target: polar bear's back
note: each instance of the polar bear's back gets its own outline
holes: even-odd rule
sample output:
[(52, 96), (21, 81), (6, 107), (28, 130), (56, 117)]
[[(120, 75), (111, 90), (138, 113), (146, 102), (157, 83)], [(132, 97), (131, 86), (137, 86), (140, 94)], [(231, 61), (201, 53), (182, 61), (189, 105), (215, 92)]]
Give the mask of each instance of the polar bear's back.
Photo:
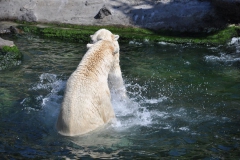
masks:
[(81, 71), (79, 73), (87, 76), (84, 77), (92, 77), (90, 78), (96, 77), (93, 75), (89, 76), (89, 74), (94, 74), (98, 76), (99, 77), (103, 77), (103, 73), (106, 77), (111, 67), (113, 61), (114, 51), (114, 45), (112, 42), (104, 40), (101, 40), (96, 43), (91, 47), (89, 49), (82, 59), (77, 69), (77, 71)]
[(113, 59), (114, 49), (113, 44), (109, 41), (99, 41), (90, 48), (84, 56), (81, 61), (77, 68), (68, 79), (66, 87), (65, 94), (57, 124), (57, 128), (60, 133), (64, 135), (76, 135), (83, 134), (92, 130), (108, 122), (110, 119), (115, 117), (114, 112), (112, 108), (110, 99), (111, 99), (107, 81), (109, 71), (111, 67)]

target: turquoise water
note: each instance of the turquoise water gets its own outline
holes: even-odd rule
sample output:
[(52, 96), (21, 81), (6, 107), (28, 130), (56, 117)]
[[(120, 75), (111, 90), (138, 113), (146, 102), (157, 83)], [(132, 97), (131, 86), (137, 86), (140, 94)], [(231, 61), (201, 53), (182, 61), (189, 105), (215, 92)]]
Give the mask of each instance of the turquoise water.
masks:
[(161, 42), (157, 43), (131, 41), (126, 44), (120, 44), (121, 50), (121, 66), (124, 80), (131, 102), (127, 104), (118, 100), (117, 96), (112, 93), (112, 103), (117, 117), (112, 123), (86, 135), (74, 137), (65, 137), (58, 134), (55, 128), (56, 119), (62, 102), (66, 81), (78, 64), (86, 51), (86, 44), (82, 44), (46, 39), (31, 35), (26, 35), (17, 37), (6, 36), (5, 39), (13, 40), (23, 54), (24, 58), (21, 65), (4, 71), (0, 71), (0, 159), (78, 159), (92, 159), (96, 158), (109, 159), (144, 159), (148, 158), (163, 159), (240, 159), (240, 153), (240, 90), (240, 43), (238, 39), (233, 39), (231, 43), (221, 46), (198, 46), (190, 44), (170, 44)]

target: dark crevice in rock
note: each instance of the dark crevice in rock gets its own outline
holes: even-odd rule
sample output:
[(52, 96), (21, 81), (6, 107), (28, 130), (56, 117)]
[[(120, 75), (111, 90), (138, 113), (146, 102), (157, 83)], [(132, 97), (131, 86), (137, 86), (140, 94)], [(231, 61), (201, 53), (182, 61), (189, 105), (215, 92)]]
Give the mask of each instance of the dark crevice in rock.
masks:
[(111, 15), (111, 11), (105, 6), (104, 6), (99, 10), (98, 14), (93, 18), (98, 19), (102, 19), (107, 16)]

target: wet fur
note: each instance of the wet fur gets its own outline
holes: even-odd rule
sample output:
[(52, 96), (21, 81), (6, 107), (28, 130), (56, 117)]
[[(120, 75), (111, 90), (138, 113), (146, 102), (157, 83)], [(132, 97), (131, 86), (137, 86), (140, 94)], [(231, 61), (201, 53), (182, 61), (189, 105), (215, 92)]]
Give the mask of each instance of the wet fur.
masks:
[(75, 71), (71, 75), (67, 82), (66, 89), (62, 105), (59, 116), (57, 122), (57, 129), (60, 134), (68, 136), (80, 135), (91, 131), (109, 122), (115, 115), (111, 104), (111, 100), (110, 91), (108, 85), (108, 75), (113, 65), (114, 61), (115, 51), (115, 47), (111, 41), (101, 40), (92, 45), (84, 56), (82, 60)]

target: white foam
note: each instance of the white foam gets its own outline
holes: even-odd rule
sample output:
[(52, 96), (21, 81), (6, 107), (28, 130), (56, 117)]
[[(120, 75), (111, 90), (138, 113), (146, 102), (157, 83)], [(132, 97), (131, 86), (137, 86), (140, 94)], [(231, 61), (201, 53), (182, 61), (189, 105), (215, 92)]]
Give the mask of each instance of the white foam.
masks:
[(113, 92), (112, 95), (112, 101), (113, 107), (116, 115), (116, 119), (111, 126), (118, 130), (127, 129), (134, 126), (147, 126), (149, 127), (157, 123), (156, 119), (160, 118), (165, 120), (168, 116), (166, 112), (162, 112), (157, 110), (149, 110), (149, 105), (155, 105), (164, 102), (164, 101), (169, 99), (168, 97), (164, 96), (162, 96), (158, 98), (152, 98), (148, 99), (141, 94), (146, 91), (147, 87), (145, 86), (139, 86), (141, 85), (134, 83), (136, 84), (128, 84), (126, 85), (129, 90), (128, 94), (131, 98), (127, 101), (121, 101), (118, 97), (117, 93)]
[(169, 45), (173, 46), (177, 44), (165, 42), (160, 41), (162, 42), (158, 42), (157, 44), (164, 45)]
[(206, 56), (204, 57), (205, 61), (210, 62), (223, 62), (227, 64), (231, 64), (231, 63), (240, 61), (240, 57), (236, 57), (236, 55), (232, 55), (223, 53), (220, 53), (220, 56), (216, 56), (212, 55)]
[(144, 39), (144, 43), (149, 43), (150, 42), (149, 39)]
[(187, 127), (180, 127), (179, 130), (186, 131), (188, 131), (191, 130)]
[(240, 37), (233, 37), (229, 43), (229, 45), (236, 45), (240, 44)]
[(123, 129), (138, 125), (144, 126), (148, 125), (152, 123), (152, 120), (150, 111), (148, 111), (148, 109), (144, 107), (142, 107), (137, 103), (131, 100), (131, 99), (127, 101), (122, 101), (117, 98), (116, 99), (116, 95), (112, 95), (112, 102), (113, 106), (116, 116), (116, 118), (112, 125), (114, 128), (119, 129)]
[(240, 52), (240, 37), (233, 37), (229, 43), (227, 44), (231, 47), (235, 47), (235, 51), (236, 49), (235, 53), (239, 54)]
[(135, 41), (137, 40), (133, 40), (128, 42), (130, 43), (128, 44), (137, 45), (142, 45), (142, 43), (140, 42)]
[[(119, 132), (128, 130), (132, 127), (140, 126), (149, 127), (157, 126), (158, 129), (166, 129), (172, 132), (178, 132), (182, 131), (187, 132), (195, 132), (188, 126), (188, 122), (194, 125), (199, 123), (208, 119), (213, 119), (216, 117), (211, 117), (201, 116), (201, 113), (197, 113), (197, 110), (190, 111), (194, 114), (200, 115), (194, 118), (192, 116), (185, 107), (176, 108), (172, 107), (169, 107), (162, 110), (161, 108), (161, 103), (171, 100), (170, 98), (165, 96), (161, 96), (154, 98), (147, 98), (142, 95), (148, 88), (147, 86), (143, 86), (136, 84), (127, 84), (127, 90), (133, 90), (129, 94), (131, 98), (128, 100), (122, 101), (119, 97), (114, 91), (112, 94), (112, 103), (116, 116), (116, 117), (108, 128), (104, 128), (107, 130), (112, 129)], [(43, 73), (40, 77), (38, 83), (32, 87), (32, 90), (40, 90), (44, 89), (48, 91), (46, 95), (40, 95), (35, 97), (36, 100), (41, 102), (40, 104), (42, 109), (37, 108), (35, 109), (28, 106), (24, 106), (27, 112), (31, 112), (33, 111), (38, 112), (43, 122), (47, 126), (51, 127), (55, 124), (60, 108), (63, 96), (63, 95), (58, 92), (62, 92), (64, 89), (67, 82), (61, 80), (54, 74)], [(172, 127), (172, 124), (178, 119), (184, 122), (182, 126), (176, 127)], [(23, 104), (28, 103), (29, 99), (25, 98), (21, 103)], [(227, 121), (227, 118), (224, 117), (221, 119)]]
[(141, 103), (150, 104), (155, 104), (160, 103), (166, 100), (168, 100), (168, 97), (164, 96), (162, 97), (157, 98), (159, 99), (154, 98), (150, 99), (145, 99), (141, 101)]
[(188, 61), (184, 61), (184, 64), (186, 65), (190, 65), (192, 64)]
[[(44, 73), (40, 75), (39, 80), (36, 85), (35, 85), (29, 90), (40, 91), (45, 90), (46, 95), (42, 95), (36, 96), (34, 101), (40, 102), (39, 103), (39, 107), (38, 105), (36, 110), (33, 106), (29, 107), (27, 104), (29, 100), (29, 98), (25, 98), (21, 103), (25, 106), (25, 110), (29, 112), (32, 111), (38, 111), (40, 116), (46, 124), (53, 124), (59, 112), (61, 103), (63, 97), (64, 96), (58, 93), (62, 91), (65, 89), (66, 82), (59, 79), (58, 79), (57, 75), (48, 73)], [(40, 110), (38, 109), (41, 108)]]

